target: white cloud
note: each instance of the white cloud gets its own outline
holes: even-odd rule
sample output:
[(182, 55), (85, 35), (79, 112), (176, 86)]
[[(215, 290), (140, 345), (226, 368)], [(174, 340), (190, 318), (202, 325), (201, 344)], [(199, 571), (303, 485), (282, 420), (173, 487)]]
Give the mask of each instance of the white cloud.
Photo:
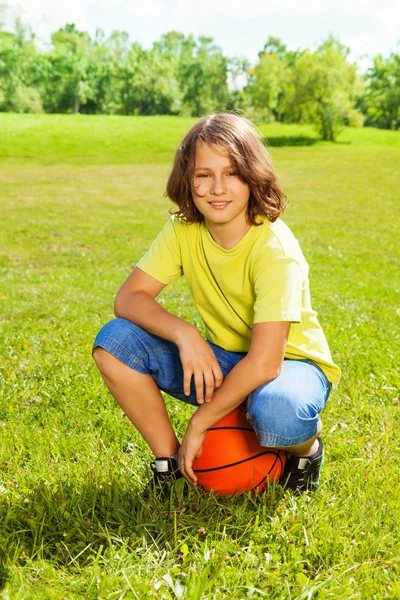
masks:
[(19, 15), (25, 24), (28, 24), (39, 37), (48, 35), (67, 23), (74, 22), (79, 29), (87, 29), (90, 24), (86, 17), (86, 11), (96, 0), (68, 0), (68, 2), (55, 2), (51, 0), (8, 0), (9, 9), (9, 19)]
[(20, 15), (24, 23), (29, 24), (39, 37), (46, 37), (52, 32), (68, 23), (74, 23), (80, 29), (94, 32), (97, 27), (107, 29), (107, 23), (109, 19), (114, 23), (119, 23), (118, 29), (128, 29), (133, 19), (149, 19), (159, 16), (161, 12), (167, 8), (167, 0), (146, 0), (142, 1), (134, 0), (68, 0), (64, 2), (49, 0), (4, 0), (9, 7), (8, 14), (8, 22)]
[(351, 0), (275, 0), (271, 2), (264, 0), (246, 0), (245, 4), (242, 0), (202, 0), (201, 4), (193, 1), (179, 0), (179, 11), (192, 12), (198, 19), (206, 14), (211, 23), (215, 18), (224, 17), (228, 19), (239, 19), (245, 24), (246, 18), (279, 16), (283, 17), (304, 16), (314, 17), (330, 14), (352, 17), (364, 14), (373, 15), (378, 18), (385, 18), (385, 10), (400, 15), (400, 5), (398, 0)]
[[(120, 20), (121, 27), (127, 24), (126, 16), (145, 18), (151, 18), (159, 16), (163, 10), (167, 9), (168, 5), (167, 0), (85, 0), (80, 4), (85, 6), (85, 12), (89, 12), (93, 15), (100, 14), (107, 14), (113, 17), (113, 20)], [(48, 1), (51, 5), (51, 0)]]
[[(162, 12), (164, 10), (168, 8), (168, 4), (167, 1), (157, 0), (144, 0), (143, 2), (139, 2), (135, 1), (127, 2), (124, 0), (119, 0), (118, 5), (122, 11), (126, 11), (130, 15), (134, 17), (152, 17), (159, 16)], [(103, 0), (104, 3), (109, 4), (109, 0)], [(115, 6), (114, 2), (112, 6)]]
[(29, 24), (40, 38), (48, 38), (49, 34), (69, 22), (75, 23), (79, 29), (88, 30), (92, 35), (98, 27), (108, 33), (115, 29), (127, 31), (131, 37), (148, 47), (164, 33), (173, 29), (189, 34), (211, 36), (227, 55), (246, 55), (253, 61), (270, 35), (280, 38), (290, 48), (312, 48), (331, 33), (351, 48), (354, 57), (400, 50), (396, 45), (399, 38), (400, 4), (398, 0), (191, 0), (62, 0), (0, 0), (10, 6), (10, 13), (18, 10), (25, 23)]

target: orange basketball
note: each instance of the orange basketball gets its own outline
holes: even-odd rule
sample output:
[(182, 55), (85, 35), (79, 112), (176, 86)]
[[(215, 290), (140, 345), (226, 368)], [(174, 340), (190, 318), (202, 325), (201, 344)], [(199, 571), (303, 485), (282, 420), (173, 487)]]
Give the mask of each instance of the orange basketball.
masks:
[(254, 430), (246, 419), (246, 407), (241, 405), (209, 429), (201, 457), (193, 461), (193, 469), (197, 476), (199, 485), (207, 491), (211, 490), (222, 495), (239, 494), (246, 490), (262, 491), (269, 480), (278, 480), (282, 473), (286, 459), (286, 451), (261, 446)]

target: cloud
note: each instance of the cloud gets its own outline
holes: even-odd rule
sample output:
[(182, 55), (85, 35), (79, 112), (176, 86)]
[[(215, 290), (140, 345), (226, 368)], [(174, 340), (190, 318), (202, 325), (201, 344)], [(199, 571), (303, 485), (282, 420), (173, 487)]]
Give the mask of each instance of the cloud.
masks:
[(67, 23), (75, 23), (79, 29), (87, 29), (89, 25), (86, 15), (87, 9), (93, 4), (95, 0), (68, 0), (68, 2), (55, 2), (51, 0), (8, 0), (9, 9), (9, 19), (17, 16), (21, 17), (23, 22), (31, 27), (39, 36), (46, 35), (56, 30)]
[(79, 28), (93, 34), (98, 27), (108, 34), (115, 30), (126, 30), (133, 39), (148, 47), (164, 33), (174, 29), (187, 34), (211, 36), (227, 55), (247, 56), (253, 61), (270, 35), (280, 38), (291, 49), (314, 47), (331, 33), (352, 49), (354, 56), (398, 51), (397, 41), (399, 40), (400, 4), (397, 0), (186, 0), (1, 0), (10, 6), (9, 14), (18, 10), (24, 22), (30, 25), (39, 38), (44, 39), (60, 27), (72, 22)]
[(276, 0), (272, 2), (263, 0), (247, 0), (244, 4), (243, 0), (204, 0), (195, 7), (197, 3), (184, 0), (179, 0), (179, 11), (192, 12), (196, 18), (202, 18), (205, 14), (210, 22), (218, 17), (224, 17), (228, 20), (238, 19), (245, 23), (247, 18), (279, 16), (283, 17), (304, 16), (313, 17), (331, 14), (336, 16), (349, 17), (358, 16), (363, 14), (367, 15), (384, 16), (385, 11), (400, 13), (400, 6), (397, 0), (371, 0), (367, 1), (361, 0), (322, 0)]
[[(116, 11), (126, 12), (133, 17), (142, 17), (146, 18), (159, 16), (162, 12), (168, 8), (167, 2), (162, 0), (146, 0), (142, 2), (127, 2), (124, 0), (120, 0), (117, 2), (113, 2), (112, 4)], [(102, 4), (108, 5), (110, 4), (109, 0), (102, 0)]]
[(79, 29), (94, 32), (98, 26), (106, 30), (108, 23), (117, 24), (112, 28), (121, 29), (127, 29), (131, 23), (139, 19), (144, 20), (151, 19), (160, 15), (167, 7), (167, 0), (147, 0), (141, 1), (133, 0), (69, 0), (62, 2), (51, 0), (5, 0), (8, 7), (8, 22), (20, 15), (24, 23), (29, 24), (33, 30), (40, 37), (47, 36), (52, 32), (68, 23), (74, 23)]

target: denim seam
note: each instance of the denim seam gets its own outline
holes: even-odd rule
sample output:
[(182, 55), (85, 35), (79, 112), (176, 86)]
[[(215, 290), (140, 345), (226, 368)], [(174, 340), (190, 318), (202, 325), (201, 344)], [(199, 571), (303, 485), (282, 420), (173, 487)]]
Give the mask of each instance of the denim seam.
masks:
[(143, 352), (137, 355), (132, 354), (129, 350), (118, 341), (113, 338), (109, 336), (102, 336), (97, 340), (96, 338), (94, 347), (98, 346), (105, 344), (106, 348), (105, 349), (109, 350), (117, 358), (121, 358), (114, 354), (111, 350), (118, 350), (127, 361), (128, 362), (124, 363), (133, 368), (141, 362), (144, 368), (143, 357)]
[[(251, 424), (255, 430), (261, 445), (267, 446), (272, 444), (276, 447), (288, 447), (297, 445), (305, 442), (309, 440), (314, 437), (318, 433), (319, 429), (318, 424), (314, 426), (310, 433), (304, 434), (296, 438), (288, 438), (256, 428), (253, 424), (253, 420), (247, 412), (246, 417)], [(268, 443), (264, 442), (267, 438)]]
[(95, 346), (100, 345), (103, 343), (107, 343), (107, 345), (110, 349), (117, 349), (121, 352), (123, 356), (127, 358), (127, 366), (134, 368), (140, 364), (140, 367), (145, 370), (146, 370), (143, 359), (145, 354), (150, 351), (154, 353), (155, 352), (163, 353), (178, 354), (178, 353), (169, 350), (161, 349), (155, 346), (154, 348), (146, 349), (135, 355), (118, 341), (113, 338), (109, 336), (102, 336), (99, 340), (95, 340)]

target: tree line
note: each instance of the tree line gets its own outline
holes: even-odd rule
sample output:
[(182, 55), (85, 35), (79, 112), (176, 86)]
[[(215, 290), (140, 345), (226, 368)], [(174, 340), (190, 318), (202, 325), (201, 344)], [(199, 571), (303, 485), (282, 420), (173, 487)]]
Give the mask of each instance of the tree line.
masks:
[(350, 61), (348, 48), (331, 36), (314, 50), (291, 51), (279, 38), (269, 37), (253, 66), (244, 58), (226, 57), (211, 37), (187, 35), (174, 31), (165, 34), (148, 49), (143, 48), (139, 42), (131, 42), (127, 33), (115, 31), (108, 37), (99, 29), (93, 37), (70, 23), (54, 33), (46, 50), (39, 47), (32, 32), (17, 20), (13, 31), (0, 30), (0, 112), (73, 113), (127, 115), (175, 115), (198, 116), (216, 110), (241, 110), (257, 121), (275, 121), (289, 123), (314, 123), (323, 139), (332, 141), (344, 125), (364, 125), (390, 129), (400, 129), (400, 55), (392, 53), (389, 57), (375, 56), (367, 72), (361, 75), (357, 64)]

